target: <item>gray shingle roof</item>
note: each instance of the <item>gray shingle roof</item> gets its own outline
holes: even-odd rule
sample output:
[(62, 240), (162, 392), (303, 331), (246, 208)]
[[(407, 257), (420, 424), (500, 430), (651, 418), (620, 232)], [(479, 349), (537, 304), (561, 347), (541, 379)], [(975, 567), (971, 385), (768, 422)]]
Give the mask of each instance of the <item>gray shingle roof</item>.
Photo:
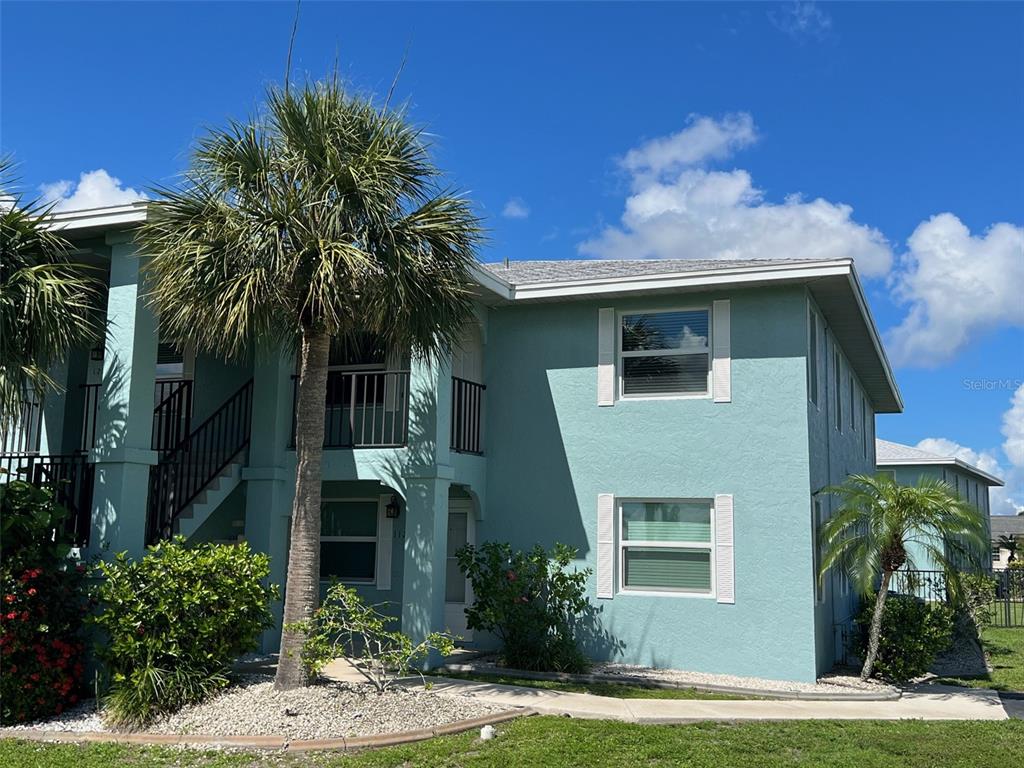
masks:
[(883, 464), (888, 461), (936, 460), (947, 459), (952, 461), (954, 457), (946, 457), (913, 447), (876, 438), (876, 463)]
[(681, 259), (663, 260), (609, 260), (587, 259), (582, 260), (532, 261), (510, 261), (507, 267), (502, 263), (491, 263), (481, 265), (494, 275), (513, 285), (524, 285), (534, 283), (643, 276), (708, 271), (717, 269), (790, 264), (817, 261), (813, 259), (708, 260)]
[(1013, 534), (1020, 536), (1024, 536), (1024, 516), (1020, 515), (990, 515), (990, 524), (992, 540), (997, 540), (1000, 536)]

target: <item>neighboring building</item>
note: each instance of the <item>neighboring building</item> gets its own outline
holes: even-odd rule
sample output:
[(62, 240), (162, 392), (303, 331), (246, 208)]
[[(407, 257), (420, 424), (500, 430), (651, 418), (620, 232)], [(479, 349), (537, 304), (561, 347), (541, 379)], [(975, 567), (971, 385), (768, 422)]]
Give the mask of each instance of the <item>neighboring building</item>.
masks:
[[(913, 447), (879, 439), (876, 443), (877, 469), (879, 473), (890, 474), (898, 484), (913, 485), (923, 478), (940, 479), (948, 484), (958, 496), (972, 504), (986, 522), (990, 519), (989, 488), (1003, 486), (1002, 480), (954, 456), (944, 456)], [(919, 570), (934, 570), (938, 565), (919, 547), (910, 547), (914, 567)], [(978, 565), (988, 568), (988, 552), (978, 552)]]
[(1024, 561), (1024, 514), (1016, 515), (993, 515), (989, 517), (992, 552), (992, 570), (1005, 570), (1010, 563), (1011, 549), (1005, 546), (1005, 538), (1012, 537), (1018, 545), (1013, 555), (1015, 561)]
[[(843, 578), (816, 579), (816, 530), (833, 509), (822, 488), (875, 468), (874, 415), (901, 411), (900, 397), (851, 260), (702, 261), (698, 260), (520, 262), (478, 268), (475, 315), (452, 357), (429, 365), (366, 340), (332, 349), (326, 409), (321, 566), (323, 577), (339, 576), (375, 602), (390, 600), (403, 630), (415, 636), (446, 627), (482, 645), (466, 628), (462, 607), (472, 598), (452, 556), (461, 543), (504, 540), (519, 548), (563, 542), (578, 549), (580, 566), (595, 569), (587, 591), (595, 609), (584, 635), (588, 654), (630, 663), (807, 681), (832, 667), (857, 600)], [(100, 307), (108, 334), (101, 347), (73, 351), (54, 374), (67, 390), (36, 409), (38, 424), (4, 463), (57, 469), (80, 480), (74, 487), (78, 526), (92, 553), (105, 544), (138, 556), (147, 542), (172, 530), (196, 540), (244, 540), (272, 556), (273, 579), (283, 584), (295, 469), (292, 441), (294, 358), (286, 349), (233, 365), (161, 342), (156, 320), (140, 296), (140, 257), (130, 233), (147, 215), (144, 204), (55, 215), (55, 226), (110, 278)], [(274, 649), (277, 637), (268, 632), (264, 648)]]

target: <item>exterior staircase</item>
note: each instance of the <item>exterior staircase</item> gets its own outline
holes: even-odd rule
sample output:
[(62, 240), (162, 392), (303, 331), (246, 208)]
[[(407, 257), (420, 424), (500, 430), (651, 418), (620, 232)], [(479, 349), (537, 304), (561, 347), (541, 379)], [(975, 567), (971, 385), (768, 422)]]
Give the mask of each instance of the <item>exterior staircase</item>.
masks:
[(249, 379), (215, 411), (175, 445), (161, 450), (158, 464), (151, 469), (147, 515), (147, 540), (151, 543), (180, 534), (187, 537), (193, 535), (241, 481), (241, 471), (251, 436), (253, 380)]

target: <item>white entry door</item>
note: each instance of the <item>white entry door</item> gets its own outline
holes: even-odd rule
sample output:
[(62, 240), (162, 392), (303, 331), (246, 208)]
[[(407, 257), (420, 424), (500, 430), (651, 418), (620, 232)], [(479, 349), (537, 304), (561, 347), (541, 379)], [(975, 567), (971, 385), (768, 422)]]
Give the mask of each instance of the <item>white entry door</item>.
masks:
[(475, 525), (472, 502), (469, 500), (453, 499), (449, 501), (445, 595), (445, 624), (449, 631), (465, 640), (472, 640), (472, 632), (466, 625), (465, 609), (473, 600), (471, 586), (459, 569), (455, 554), (464, 544), (474, 543)]

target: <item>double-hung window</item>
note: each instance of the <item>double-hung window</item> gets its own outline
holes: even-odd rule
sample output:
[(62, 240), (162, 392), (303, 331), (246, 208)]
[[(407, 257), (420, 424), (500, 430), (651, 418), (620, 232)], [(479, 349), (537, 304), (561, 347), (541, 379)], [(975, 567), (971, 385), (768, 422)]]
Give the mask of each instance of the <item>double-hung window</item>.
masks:
[(379, 515), (377, 498), (361, 499), (324, 500), (321, 507), (320, 578), (324, 580), (334, 578), (351, 583), (376, 583), (376, 577)]
[(620, 592), (671, 593), (710, 596), (714, 594), (714, 577), (713, 504), (711, 500), (620, 500), (619, 505), (619, 558)]
[(625, 397), (694, 396), (707, 395), (710, 391), (711, 362), (710, 325), (710, 308), (699, 309), (628, 313), (621, 316), (619, 340), (620, 363), (620, 396)]

